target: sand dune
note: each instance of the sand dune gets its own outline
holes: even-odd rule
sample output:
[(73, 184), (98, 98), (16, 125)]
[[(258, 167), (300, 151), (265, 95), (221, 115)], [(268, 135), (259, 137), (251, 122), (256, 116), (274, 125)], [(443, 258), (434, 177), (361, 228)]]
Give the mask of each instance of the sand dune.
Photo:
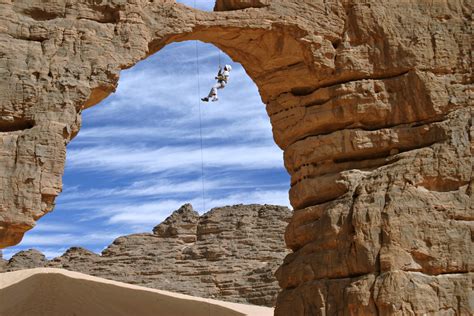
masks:
[(119, 316), (149, 315), (176, 316), (230, 316), (253, 315), (260, 316), (273, 315), (273, 309), (269, 308), (225, 302), (146, 288), (108, 280), (60, 269), (52, 269), (40, 268), (34, 269), (17, 271), (0, 274), (0, 316), (40, 316), (44, 315), (53, 316), (106, 316), (110, 315)]

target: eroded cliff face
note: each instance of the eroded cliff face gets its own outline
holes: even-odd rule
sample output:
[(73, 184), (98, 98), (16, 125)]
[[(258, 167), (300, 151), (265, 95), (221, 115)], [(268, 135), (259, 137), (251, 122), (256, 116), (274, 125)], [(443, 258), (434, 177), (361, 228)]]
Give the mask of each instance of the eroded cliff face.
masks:
[[(197, 39), (215, 44), (243, 66), (256, 83), (271, 119), (275, 141), (285, 152), (285, 165), (292, 177), (290, 196), (295, 212), (286, 234), (286, 242), (294, 252), (285, 259), (277, 274), (282, 290), (277, 302), (276, 315), (318, 314), (389, 315), (438, 313), (472, 315), (473, 247), (473, 150), (472, 3), (468, 1), (334, 1), (312, 0), (300, 1), (276, 0), (261, 8), (262, 1), (218, 1), (217, 6), (232, 11), (207, 13), (198, 12), (166, 0), (55, 2), (5, 0), (1, 2), (0, 91), (0, 176), (2, 181), (0, 199), (0, 247), (16, 244), (35, 221), (53, 208), (55, 198), (60, 192), (66, 145), (79, 131), (81, 110), (97, 103), (115, 89), (120, 70), (129, 67), (171, 42)], [(251, 3), (260, 7), (237, 10)]]
[(237, 205), (216, 208), (201, 216), (188, 203), (177, 210), (163, 222), (155, 227), (152, 234), (146, 233), (119, 237), (99, 255), (85, 249), (77, 247), (70, 248), (61, 256), (47, 262), (44, 255), (35, 250), (22, 251), (14, 255), (3, 268), (0, 258), (0, 272), (42, 267), (60, 268), (123, 282), (202, 297), (208, 297), (222, 300), (259, 305), (274, 306), (279, 289), (278, 283), (273, 274), (289, 251), (285, 246), (283, 235), (292, 212), (286, 207), (269, 205)]

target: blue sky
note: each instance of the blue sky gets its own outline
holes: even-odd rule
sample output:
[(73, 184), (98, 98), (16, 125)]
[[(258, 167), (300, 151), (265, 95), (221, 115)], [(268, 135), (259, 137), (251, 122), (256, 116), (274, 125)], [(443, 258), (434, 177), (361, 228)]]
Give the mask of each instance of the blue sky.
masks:
[[(222, 62), (231, 64), (233, 69), (228, 87), (220, 91), (220, 101), (216, 103), (201, 103), (205, 197), (204, 204), (202, 198), (200, 133), (199, 122), (199, 97), (206, 95), (213, 83), (218, 64), (218, 48), (198, 41), (201, 91), (199, 96), (196, 72), (195, 43), (190, 41), (170, 45), (128, 70), (122, 71), (117, 91), (101, 103), (83, 112), (83, 125), (79, 134), (68, 146), (63, 188), (53, 212), (43, 217), (18, 246), (4, 249), (4, 257), (8, 258), (19, 250), (34, 248), (40, 250), (50, 258), (60, 255), (70, 246), (80, 246), (99, 252), (118, 236), (140, 232), (148, 232), (182, 204), (190, 202), (200, 214), (213, 207), (243, 203), (260, 203), (288, 205), (289, 177), (283, 167), (282, 152), (273, 141), (269, 120), (255, 85), (241, 66), (222, 53)], [(197, 1), (201, 9), (212, 10), (213, 1)]]

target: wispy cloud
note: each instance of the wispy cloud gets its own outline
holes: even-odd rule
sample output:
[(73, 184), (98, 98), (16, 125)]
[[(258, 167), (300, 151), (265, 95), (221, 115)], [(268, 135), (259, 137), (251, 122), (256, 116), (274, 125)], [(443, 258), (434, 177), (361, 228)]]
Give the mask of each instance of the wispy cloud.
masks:
[[(38, 246), (40, 247), (35, 247), (33, 248), (40, 251), (47, 257), (45, 258), (51, 259), (57, 257), (61, 255), (65, 252), (67, 248), (63, 247), (46, 247)], [(7, 260), (9, 260), (13, 255), (22, 250), (27, 250), (32, 248), (26, 247), (17, 247), (19, 248), (14, 248), (4, 249), (3, 252), (3, 258)]]
[[(132, 148), (120, 146), (110, 146), (106, 147), (91, 147), (71, 150), (68, 163), (72, 168), (98, 170), (106, 170), (124, 174), (131, 173), (138, 173), (147, 174), (160, 172), (170, 174), (180, 173), (178, 174), (194, 173), (200, 170), (201, 162), (201, 150), (195, 146), (182, 146), (155, 148)], [(245, 146), (224, 146), (205, 148), (203, 154), (206, 167), (227, 168), (242, 170), (279, 168), (283, 165), (282, 152), (275, 146), (266, 146), (249, 148)]]
[(109, 231), (108, 233), (103, 232), (91, 233), (82, 233), (78, 232), (74, 233), (41, 233), (33, 232), (26, 234), (22, 241), (21, 245), (26, 247), (49, 246), (59, 246), (67, 244), (79, 244), (87, 245), (106, 242), (110, 241), (110, 234), (117, 235), (117, 236), (121, 234), (120, 232)]
[[(105, 205), (98, 200), (94, 210), (87, 213), (86, 220), (91, 221), (97, 221), (102, 219), (106, 225), (97, 232), (83, 231), (85, 222), (79, 222), (75, 225), (44, 224), (42, 228), (26, 234), (20, 246), (5, 250), (3, 254), (6, 259), (10, 258), (16, 251), (32, 248), (40, 250), (49, 258), (59, 256), (68, 248), (74, 246), (82, 246), (98, 252), (118, 237), (128, 234), (142, 232), (150, 232), (153, 227), (163, 221), (172, 211), (177, 209), (185, 203), (190, 203), (202, 214), (203, 201), (199, 195), (190, 200), (174, 199), (155, 200), (146, 202), (139, 202), (109, 203)], [(207, 210), (224, 205), (245, 204), (273, 204), (289, 206), (287, 190), (254, 190), (246, 193), (239, 192), (215, 198), (207, 197), (204, 202)], [(126, 231), (117, 229), (117, 227), (127, 227)]]
[[(140, 228), (145, 229), (150, 229), (150, 222), (154, 225), (158, 224), (166, 218), (172, 211), (177, 209), (182, 205), (186, 203), (190, 203), (194, 205), (195, 209), (203, 213), (202, 206), (202, 200), (199, 195), (190, 200), (178, 199), (167, 199), (142, 202), (103, 205), (98, 207), (95, 211), (94, 218), (105, 218), (109, 224), (126, 224), (135, 227), (135, 231)], [(243, 193), (242, 192), (226, 195), (222, 195), (218, 198), (208, 197), (205, 200), (206, 209), (227, 205), (244, 204), (272, 204), (285, 205), (289, 206), (288, 193), (286, 190), (256, 190)], [(90, 213), (88, 219), (92, 218)]]
[[(32, 247), (47, 253), (48, 258), (55, 256), (72, 246), (80, 246), (99, 251), (119, 236), (139, 232), (148, 232), (182, 204), (190, 202), (201, 213), (218, 206), (255, 203), (288, 205), (288, 176), (283, 168), (282, 152), (273, 142), (270, 122), (255, 85), (239, 64), (231, 62), (228, 56), (222, 54), (222, 64), (230, 63), (234, 66), (228, 87), (219, 91), (220, 99), (218, 103), (200, 103), (200, 97), (206, 95), (213, 82), (218, 63), (218, 49), (209, 44), (199, 43), (199, 83), (196, 69), (195, 42), (184, 42), (170, 45), (132, 68), (122, 72), (117, 92), (100, 104), (83, 112), (83, 127), (76, 139), (69, 144), (63, 193), (58, 197), (55, 211), (43, 217), (18, 247), (6, 249), (5, 256), (15, 251)], [(205, 201), (202, 200), (201, 161), (201, 132), (203, 143)], [(196, 2), (212, 9), (213, 1), (200, 1)]]
[[(90, 119), (97, 121), (112, 117), (116, 120), (123, 119), (124, 123), (135, 122), (136, 118), (129, 114), (141, 112), (151, 115), (155, 114), (159, 124), (165, 112), (168, 118), (177, 117), (191, 118), (197, 117), (200, 98), (206, 95), (213, 84), (217, 69), (211, 68), (200, 74), (200, 94), (198, 94), (197, 76), (193, 70), (188, 70), (177, 79), (177, 74), (164, 72), (159, 69), (131, 72), (122, 71), (117, 92), (103, 103), (94, 108), (94, 115)], [(243, 68), (235, 66), (228, 85), (224, 90), (218, 91), (223, 95), (218, 103), (202, 103), (203, 118), (208, 121), (216, 118), (229, 117), (234, 119), (265, 114), (262, 110), (263, 106), (254, 84), (243, 78), (248, 78)], [(88, 114), (92, 109), (88, 109), (83, 113)]]
[[(197, 143), (201, 136), (198, 132), (197, 120), (195, 119), (180, 120), (179, 122), (164, 122), (159, 125), (147, 124), (144, 126), (107, 125), (94, 127), (80, 132), (80, 136), (75, 143), (83, 145), (100, 145), (115, 140), (120, 140), (123, 142), (132, 144), (137, 142), (162, 141), (173, 141), (182, 142), (184, 141)], [(259, 142), (263, 143), (271, 140), (271, 126), (267, 118), (257, 117), (249, 117), (244, 123), (240, 122), (220, 120), (217, 124), (207, 125), (202, 128), (202, 136), (205, 141), (212, 140), (229, 140), (254, 143)], [(176, 126), (188, 126), (188, 129), (177, 129)]]
[(40, 220), (35, 227), (34, 230), (35, 233), (40, 232), (57, 233), (61, 233), (74, 231), (78, 229), (78, 227), (72, 224), (58, 223), (48, 223)]
[[(168, 179), (147, 179), (149, 180), (135, 182), (130, 185), (122, 187), (106, 188), (83, 189), (70, 191), (66, 191), (61, 198), (61, 203), (66, 203), (70, 201), (75, 201), (87, 199), (96, 199), (106, 197), (109, 199), (117, 197), (123, 198), (140, 197), (145, 197), (149, 196), (156, 197), (162, 197), (179, 194), (194, 192), (201, 192), (202, 188), (202, 182), (200, 179), (187, 181), (172, 181)], [(231, 184), (225, 181), (206, 181), (205, 186), (207, 190), (212, 190), (218, 188), (233, 187)]]

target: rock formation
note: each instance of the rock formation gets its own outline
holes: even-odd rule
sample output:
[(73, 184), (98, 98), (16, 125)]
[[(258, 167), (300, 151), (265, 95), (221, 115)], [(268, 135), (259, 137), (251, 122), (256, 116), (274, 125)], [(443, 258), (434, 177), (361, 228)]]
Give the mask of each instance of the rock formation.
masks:
[(39, 217), (52, 210), (55, 198), (60, 193), (66, 145), (79, 131), (82, 110), (96, 104), (114, 91), (120, 72), (174, 41), (199, 40), (215, 44), (243, 66), (256, 83), (271, 120), (275, 141), (285, 152), (285, 165), (291, 176), (290, 200), (296, 211), (286, 233), (286, 243), (294, 252), (285, 259), (277, 274), (282, 291), (278, 298), (276, 314), (350, 314), (354, 315), (449, 314), (468, 315), (474, 313), (468, 298), (472, 297), (474, 196), (473, 163), (472, 2), (464, 0), (443, 1), (309, 0), (240, 1), (217, 0), (216, 9), (232, 11), (198, 12), (169, 0), (27, 1), (2, 0), (0, 4), (0, 178), (0, 248), (18, 243)]
[(7, 265), (8, 261), (4, 259), (3, 258), (3, 254), (0, 250), (0, 272), (1, 272), (7, 269)]
[(8, 262), (4, 267), (7, 271), (11, 271), (25, 269), (38, 268), (43, 267), (47, 264), (47, 260), (44, 254), (34, 249), (32, 249), (25, 251), (21, 251), (15, 254)]
[(266, 6), (270, 5), (270, 0), (229, 0), (225, 1), (216, 1), (215, 8), (214, 6), (214, 11), (221, 11), (240, 10), (248, 8), (257, 8)]
[(290, 210), (286, 207), (266, 205), (239, 205), (216, 208), (201, 216), (188, 203), (176, 211), (162, 223), (155, 227), (152, 234), (146, 233), (119, 237), (99, 255), (79, 247), (70, 248), (61, 256), (47, 262), (42, 254), (35, 250), (23, 251), (13, 255), (4, 271), (11, 271), (39, 267), (61, 268), (128, 283), (197, 296), (215, 298), (228, 301), (270, 306), (274, 306), (279, 289), (274, 273), (283, 259), (289, 252), (285, 246), (283, 235), (291, 215)]

